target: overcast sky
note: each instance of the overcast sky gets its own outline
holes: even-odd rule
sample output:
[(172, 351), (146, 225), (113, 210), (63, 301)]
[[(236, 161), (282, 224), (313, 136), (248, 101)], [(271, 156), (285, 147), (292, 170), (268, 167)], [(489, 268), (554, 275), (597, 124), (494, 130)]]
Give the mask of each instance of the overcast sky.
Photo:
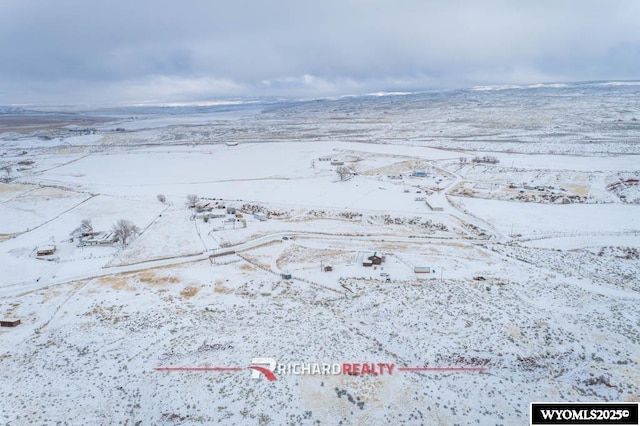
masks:
[(0, 0), (0, 104), (44, 103), (49, 104), (82, 104), (199, 101), (251, 96), (317, 97), (385, 91), (400, 91), (496, 84), (523, 84), (566, 81), (640, 79), (640, 0), (561, 1), (525, 0), (500, 1), (358, 0), (109, 0)]

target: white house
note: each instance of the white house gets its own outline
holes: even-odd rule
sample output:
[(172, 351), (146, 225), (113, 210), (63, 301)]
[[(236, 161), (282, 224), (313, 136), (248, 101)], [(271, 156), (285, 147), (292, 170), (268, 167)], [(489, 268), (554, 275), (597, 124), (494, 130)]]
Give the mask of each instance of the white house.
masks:
[(260, 221), (267, 221), (267, 215), (263, 213), (256, 213), (252, 216), (254, 216), (254, 218)]

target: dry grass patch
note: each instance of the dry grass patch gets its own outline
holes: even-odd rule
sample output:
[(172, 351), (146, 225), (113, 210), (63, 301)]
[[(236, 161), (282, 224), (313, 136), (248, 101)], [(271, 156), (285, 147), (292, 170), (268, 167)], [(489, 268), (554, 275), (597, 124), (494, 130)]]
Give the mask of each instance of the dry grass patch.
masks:
[(180, 293), (181, 296), (185, 298), (190, 298), (194, 296), (200, 291), (200, 287), (190, 286), (186, 286)]
[(53, 298), (60, 296), (63, 293), (59, 290), (46, 290), (46, 292), (41, 293), (42, 297), (42, 303), (43, 303), (47, 302)]
[(34, 200), (38, 201), (44, 198), (76, 198), (86, 196), (85, 194), (81, 194), (74, 191), (51, 187), (42, 187), (25, 193), (18, 196), (17, 199), (22, 200)]
[(245, 253), (242, 257), (248, 262), (251, 262), (253, 268), (248, 270), (255, 270), (255, 266), (268, 270), (271, 270), (271, 266), (268, 264), (262, 262), (255, 257), (246, 255)]
[(215, 293), (226, 294), (230, 294), (235, 292), (235, 290), (224, 285), (223, 281), (219, 280), (216, 280), (214, 290)]
[(104, 276), (98, 278), (98, 283), (110, 286), (113, 290), (120, 290), (125, 288), (129, 288), (130, 280), (129, 282), (129, 277), (120, 275), (115, 275), (113, 276)]
[(587, 196), (589, 188), (589, 183), (584, 183), (586, 184), (572, 184), (568, 185), (568, 188), (570, 192), (576, 195), (583, 196)]
[(76, 147), (70, 146), (72, 147), (59, 147), (55, 149), (56, 156), (57, 155), (65, 155), (82, 154), (86, 153), (86, 147), (82, 146), (78, 146)]
[(378, 243), (371, 246), (372, 250), (376, 251), (389, 252), (401, 252), (399, 253), (410, 251), (415, 251), (415, 245), (418, 244), (420, 248), (425, 244), (422, 242), (418, 242), (414, 243), (407, 243), (409, 244), (401, 243)]
[(359, 174), (371, 176), (374, 175), (381, 175), (379, 174), (387, 175), (398, 174), (408, 172), (412, 170), (416, 167), (417, 163), (422, 163), (415, 160), (408, 160), (391, 164), (391, 165), (375, 168), (364, 171)]
[(146, 271), (137, 275), (138, 280), (142, 283), (147, 284), (175, 284), (180, 282), (179, 278), (172, 276), (165, 276), (159, 277), (155, 272), (151, 271)]
[(0, 183), (0, 193), (4, 194), (17, 193), (23, 192), (36, 188), (36, 187), (31, 185), (15, 184), (10, 184)]
[(5, 314), (6, 317), (13, 317), (14, 312), (20, 305), (20, 303), (14, 302), (15, 303), (11, 303), (9, 309), (8, 307), (6, 311)]
[(319, 249), (306, 247), (298, 245), (292, 245), (282, 252), (276, 261), (276, 265), (281, 269), (284, 267), (294, 263), (310, 263), (322, 261), (328, 263), (348, 262), (352, 257), (354, 253), (345, 250), (327, 249)]
[(104, 308), (100, 306), (96, 306), (91, 309), (83, 314), (83, 316), (95, 316), (102, 315), (104, 311)]
[(155, 271), (150, 270), (139, 273), (130, 273), (99, 277), (97, 280), (99, 284), (105, 284), (116, 290), (126, 289), (129, 290), (134, 290), (133, 282), (137, 281), (143, 284), (154, 285), (175, 284), (180, 282), (179, 278), (172, 276), (159, 276)]

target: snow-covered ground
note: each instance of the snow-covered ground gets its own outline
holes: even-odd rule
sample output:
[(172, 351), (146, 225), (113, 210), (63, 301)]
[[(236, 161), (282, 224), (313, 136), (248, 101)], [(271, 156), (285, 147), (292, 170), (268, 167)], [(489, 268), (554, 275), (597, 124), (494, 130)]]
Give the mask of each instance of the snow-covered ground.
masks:
[[(0, 318), (21, 319), (19, 327), (0, 327), (0, 423), (15, 424), (527, 424), (531, 401), (636, 401), (640, 400), (640, 199), (634, 179), (640, 177), (637, 137), (640, 108), (632, 86), (554, 87), (340, 98), (335, 100), (171, 108), (138, 108), (91, 112), (104, 115), (93, 128), (80, 135), (63, 122), (42, 131), (7, 131), (0, 136), (0, 164), (12, 166), (0, 185)], [(275, 358), (278, 362), (389, 363), (396, 367), (392, 375), (279, 376), (275, 382), (252, 378), (249, 366), (256, 357)], [(73, 233), (88, 218), (95, 231), (110, 232), (119, 219), (130, 220), (141, 232), (127, 245), (87, 246)], [(156, 367), (217, 367), (237, 367), (232, 371), (157, 371)], [(466, 371), (399, 371), (400, 366), (473, 368)], [(475, 157), (496, 156), (498, 164), (471, 164)], [(200, 210), (186, 206), (188, 194), (198, 195)], [(381, 265), (363, 266), (373, 254), (386, 258)], [(54, 245), (53, 255), (37, 255), (38, 248)], [(343, 181), (335, 170), (342, 165), (351, 168)]]

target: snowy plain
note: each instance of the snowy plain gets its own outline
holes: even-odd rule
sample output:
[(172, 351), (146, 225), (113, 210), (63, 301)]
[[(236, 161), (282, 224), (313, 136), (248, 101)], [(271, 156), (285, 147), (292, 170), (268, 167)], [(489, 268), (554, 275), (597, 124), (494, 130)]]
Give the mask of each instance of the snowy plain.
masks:
[[(531, 401), (640, 401), (640, 206), (632, 177), (640, 178), (640, 108), (637, 85), (587, 85), (539, 86), (299, 101), (90, 111), (102, 121), (82, 136), (64, 123), (46, 129), (0, 133), (0, 163), (12, 165), (13, 174), (0, 187), (0, 317), (21, 319), (19, 327), (0, 327), (0, 424), (527, 424)], [(399, 367), (468, 367), (483, 371), (397, 372), (391, 375), (281, 376), (275, 382), (251, 378), (250, 362), (255, 357), (271, 357), (280, 362), (387, 362)], [(72, 235), (83, 219), (90, 219), (95, 231), (108, 231), (119, 218), (133, 221), (142, 231), (128, 246), (84, 246)], [(238, 367), (239, 371), (156, 371), (161, 366)], [(384, 264), (364, 267), (362, 261), (375, 253), (386, 256)], [(55, 255), (36, 256), (37, 248), (55, 244)], [(198, 195), (201, 212), (186, 205), (188, 194)], [(336, 172), (341, 162), (352, 168), (344, 182)], [(498, 164), (472, 163), (475, 157), (496, 156)], [(629, 179), (621, 191), (610, 189), (621, 179)], [(424, 200), (439, 204), (443, 211), (433, 211)], [(431, 273), (415, 273), (415, 267), (428, 268)]]

